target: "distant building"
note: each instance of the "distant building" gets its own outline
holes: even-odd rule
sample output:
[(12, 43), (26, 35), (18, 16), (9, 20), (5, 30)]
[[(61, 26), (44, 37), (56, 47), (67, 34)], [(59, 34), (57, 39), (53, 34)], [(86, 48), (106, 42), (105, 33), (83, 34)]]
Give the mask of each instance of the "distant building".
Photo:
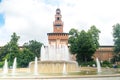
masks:
[(53, 23), (53, 32), (49, 33), (47, 33), (48, 37), (49, 44), (52, 45), (56, 45), (56, 46), (60, 44), (63, 45), (68, 45), (68, 33), (64, 33), (63, 30), (63, 26), (64, 28), (63, 23), (61, 19), (62, 18), (61, 11), (58, 7), (56, 10), (55, 19), (55, 21)]
[[(62, 18), (61, 11), (58, 7), (56, 10), (55, 19), (55, 21), (53, 23), (53, 32), (49, 33), (47, 33), (48, 37), (49, 44), (52, 45), (56, 45), (56, 46), (60, 44), (63, 45), (68, 45), (68, 33), (64, 33), (63, 30), (64, 25), (63, 27), (63, 21), (60, 19)], [(106, 61), (104, 60), (110, 61), (112, 59), (113, 55), (113, 47), (115, 46), (110, 46), (104, 45), (106, 46), (100, 46), (96, 51), (93, 56), (94, 59), (97, 58), (101, 61)], [(71, 55), (72, 59), (75, 60), (76, 60), (76, 56), (75, 58), (76, 55)], [(23, 49), (23, 46), (19, 46), (20, 49)], [(1, 45), (0, 49), (2, 47)]]
[(114, 50), (113, 52), (113, 50), (114, 46), (100, 46), (96, 51), (93, 57), (93, 58), (97, 58), (96, 57), (101, 61), (106, 61), (104, 60), (110, 61), (113, 57)]
[[(56, 46), (60, 44), (62, 45), (63, 44), (68, 45), (68, 33), (64, 33), (63, 30), (63, 26), (64, 28), (63, 23), (63, 22), (61, 18), (62, 18), (61, 11), (58, 7), (56, 10), (55, 19), (55, 21), (53, 23), (53, 32), (49, 33), (47, 33), (48, 37), (48, 41), (50, 45), (56, 45)], [(94, 55), (93, 56), (94, 59), (97, 58), (101, 61), (103, 61), (108, 60), (108, 61), (112, 59), (113, 55), (113, 46), (100, 46), (96, 51)], [(71, 55), (74, 60), (75, 60), (75, 56), (77, 55)]]

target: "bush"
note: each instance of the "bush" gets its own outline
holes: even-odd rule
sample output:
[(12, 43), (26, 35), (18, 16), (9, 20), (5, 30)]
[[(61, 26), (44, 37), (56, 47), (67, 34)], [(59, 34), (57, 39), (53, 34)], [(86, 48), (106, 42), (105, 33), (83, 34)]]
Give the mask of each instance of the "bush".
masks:
[(120, 65), (117, 65), (118, 68), (120, 68)]
[(102, 61), (104, 62), (100, 65), (103, 67), (114, 67), (111, 65), (113, 64), (108, 61)]
[(92, 66), (94, 66), (92, 65), (97, 63), (95, 61), (91, 61), (89, 62), (81, 62), (80, 65), (83, 66), (89, 66), (87, 65)]
[(0, 62), (0, 68), (2, 68), (4, 64), (4, 62)]

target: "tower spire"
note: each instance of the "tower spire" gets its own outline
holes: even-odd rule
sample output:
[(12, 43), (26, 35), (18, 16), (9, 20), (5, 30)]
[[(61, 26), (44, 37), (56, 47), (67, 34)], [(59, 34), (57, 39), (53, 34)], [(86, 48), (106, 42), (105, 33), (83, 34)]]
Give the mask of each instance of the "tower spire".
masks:
[(53, 24), (53, 32), (56, 33), (62, 33), (63, 31), (63, 23), (61, 19), (62, 18), (61, 11), (58, 7), (56, 10), (55, 19), (55, 20)]
[(55, 46), (64, 45), (68, 45), (68, 33), (64, 33), (63, 30), (63, 23), (61, 17), (62, 19), (61, 11), (58, 7), (56, 10), (55, 17), (55, 19), (53, 23), (53, 33), (47, 33), (48, 37), (49, 44), (52, 45), (57, 45)]

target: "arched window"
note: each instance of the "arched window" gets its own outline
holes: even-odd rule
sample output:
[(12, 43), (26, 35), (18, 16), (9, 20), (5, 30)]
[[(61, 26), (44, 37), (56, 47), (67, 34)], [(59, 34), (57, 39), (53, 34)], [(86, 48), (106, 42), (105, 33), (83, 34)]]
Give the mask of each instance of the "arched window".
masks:
[(57, 20), (60, 20), (59, 16), (58, 18), (57, 16)]

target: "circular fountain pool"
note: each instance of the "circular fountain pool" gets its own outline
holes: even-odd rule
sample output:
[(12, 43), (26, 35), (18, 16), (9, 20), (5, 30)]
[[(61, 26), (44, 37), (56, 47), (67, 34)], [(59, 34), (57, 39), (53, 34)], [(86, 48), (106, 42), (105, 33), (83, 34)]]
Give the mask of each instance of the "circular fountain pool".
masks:
[(52, 79), (57, 80), (108, 80), (106, 79), (111, 80), (120, 80), (120, 69), (102, 69), (102, 72), (101, 73), (97, 73), (97, 69), (95, 68), (82, 68), (81, 66), (80, 71), (67, 73), (68, 74), (56, 73), (40, 73), (36, 75), (33, 73), (29, 72), (29, 69), (27, 68), (23, 70), (20, 70), (20, 69), (16, 71), (16, 72), (13, 76), (10, 69), (8, 74), (2, 74), (1, 72), (0, 76), (0, 80), (22, 80), (20, 79), (25, 80), (32, 80), (30, 79), (35, 80), (47, 80), (45, 79), (50, 80), (54, 80)]

